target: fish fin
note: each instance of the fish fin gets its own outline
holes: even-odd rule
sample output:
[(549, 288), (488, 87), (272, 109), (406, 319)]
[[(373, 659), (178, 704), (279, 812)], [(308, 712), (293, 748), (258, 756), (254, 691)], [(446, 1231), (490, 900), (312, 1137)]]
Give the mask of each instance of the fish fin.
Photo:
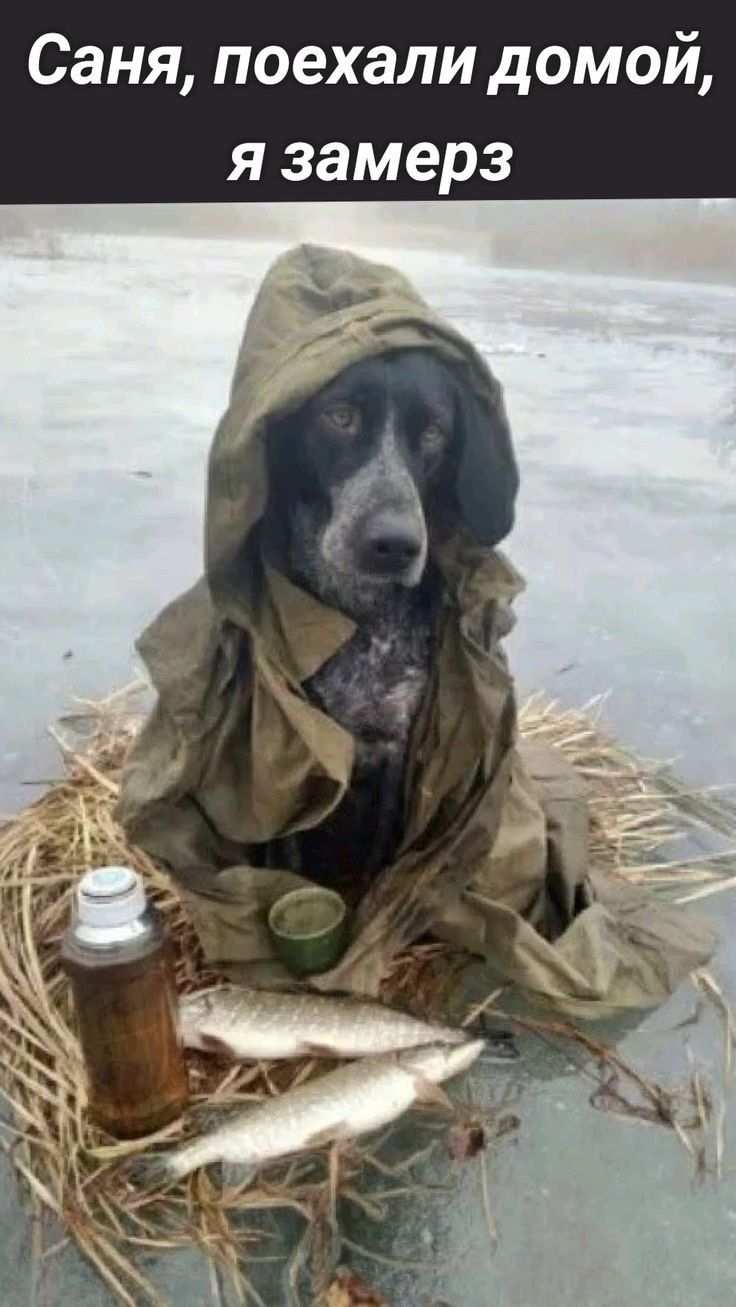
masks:
[(348, 1121), (341, 1121), (332, 1126), (321, 1130), (317, 1130), (305, 1140), (304, 1149), (318, 1148), (334, 1142), (339, 1139), (346, 1136), (350, 1133)]
[(338, 1055), (334, 1047), (331, 1047), (310, 1041), (302, 1041), (300, 1044), (300, 1055), (318, 1058), (335, 1059)]
[(198, 1045), (202, 1051), (231, 1060), (237, 1060), (237, 1055), (231, 1045), (220, 1037), (204, 1032), (200, 1032), (198, 1036)]
[(254, 1165), (245, 1163), (233, 1163), (223, 1160), (222, 1167), (222, 1176), (223, 1186), (230, 1189), (242, 1189), (251, 1185), (256, 1177), (258, 1168)]
[(414, 1076), (415, 1102), (422, 1105), (440, 1107), (449, 1111), (454, 1111), (454, 1105), (441, 1086), (421, 1076)]

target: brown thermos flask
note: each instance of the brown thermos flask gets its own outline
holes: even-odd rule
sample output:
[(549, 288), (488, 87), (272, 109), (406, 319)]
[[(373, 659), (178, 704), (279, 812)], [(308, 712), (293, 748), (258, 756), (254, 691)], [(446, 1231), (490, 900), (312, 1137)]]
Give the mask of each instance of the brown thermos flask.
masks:
[(178, 1019), (177, 1000), (171, 945), (164, 923), (155, 908), (148, 903), (139, 875), (126, 867), (103, 867), (86, 873), (77, 887), (76, 909), (62, 945), (62, 965), (70, 978), (88, 1081), (89, 1115), (110, 1134), (123, 1138), (137, 1137), (160, 1129), (181, 1114), (186, 1102), (188, 1086)]

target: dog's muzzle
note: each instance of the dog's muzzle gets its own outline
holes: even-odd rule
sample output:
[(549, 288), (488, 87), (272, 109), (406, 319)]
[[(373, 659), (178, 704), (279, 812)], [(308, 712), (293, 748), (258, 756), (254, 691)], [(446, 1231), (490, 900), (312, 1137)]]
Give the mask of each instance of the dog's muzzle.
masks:
[(374, 518), (363, 532), (358, 552), (358, 560), (361, 571), (371, 576), (412, 584), (418, 581), (423, 565), (425, 541), (410, 522), (398, 515), (384, 514)]

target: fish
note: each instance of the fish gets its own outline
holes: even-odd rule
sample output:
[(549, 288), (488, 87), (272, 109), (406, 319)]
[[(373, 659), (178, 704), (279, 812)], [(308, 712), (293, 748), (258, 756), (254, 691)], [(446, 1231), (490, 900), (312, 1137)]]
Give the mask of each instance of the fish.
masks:
[(308, 1057), (351, 1059), (399, 1051), (429, 1043), (460, 1044), (468, 1037), (465, 1031), (422, 1020), (373, 1001), (299, 993), (276, 992), (250, 989), (235, 985), (223, 985), (184, 996), (178, 1005), (184, 1046), (232, 1059), (275, 1060)]
[(444, 1100), (439, 1084), (467, 1070), (483, 1052), (483, 1039), (466, 1039), (454, 1046), (436, 1042), (390, 1054), (367, 1058), (342, 1066), (276, 1096), (254, 1103), (214, 1128), (167, 1151), (141, 1155), (126, 1165), (127, 1178), (141, 1189), (167, 1188), (201, 1167), (217, 1163), (244, 1169), (248, 1181), (260, 1166), (308, 1150), (351, 1139), (389, 1125), (417, 1103)]

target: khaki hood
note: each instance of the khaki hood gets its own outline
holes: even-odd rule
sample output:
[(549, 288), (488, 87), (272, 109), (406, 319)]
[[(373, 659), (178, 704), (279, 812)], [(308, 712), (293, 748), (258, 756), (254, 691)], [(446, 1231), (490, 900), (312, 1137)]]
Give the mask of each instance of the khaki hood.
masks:
[(213, 600), (227, 609), (243, 586), (243, 545), (265, 508), (268, 489), (264, 437), (270, 422), (295, 410), (348, 366), (391, 350), (425, 348), (434, 352), (453, 369), (472, 408), (472, 419), (466, 423), (455, 488), (461, 523), (472, 540), (484, 547), (497, 545), (511, 530), (518, 477), (501, 387), (479, 354), (468, 341), (434, 313), (400, 272), (344, 251), (303, 244), (278, 258), (265, 277), (251, 309), (236, 362), (228, 406), (215, 435), (209, 460), (205, 552), (206, 571)]

